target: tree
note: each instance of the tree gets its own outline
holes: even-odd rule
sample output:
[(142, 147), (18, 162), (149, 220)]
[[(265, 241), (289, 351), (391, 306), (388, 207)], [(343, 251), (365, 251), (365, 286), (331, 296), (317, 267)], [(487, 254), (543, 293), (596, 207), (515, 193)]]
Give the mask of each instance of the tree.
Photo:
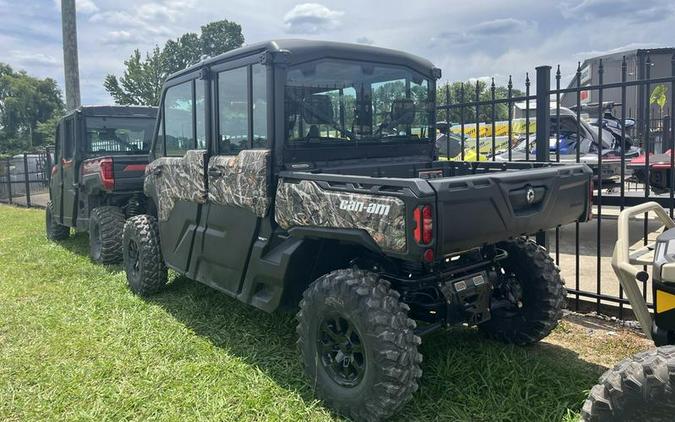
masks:
[[(454, 105), (476, 101), (476, 92), (478, 87), (478, 97), (479, 101), (492, 101), (491, 86), (484, 81), (466, 82), (461, 82), (457, 81), (450, 84), (437, 86), (437, 105), (445, 105), (449, 94), (450, 104)], [(462, 121), (462, 116), (465, 123), (476, 123), (476, 106), (466, 106), (464, 107), (451, 107), (449, 114), (444, 110), (437, 110), (437, 116), (438, 120), (445, 120), (449, 117), (450, 122), (456, 123)], [(495, 105), (495, 112), (494, 121), (508, 120), (508, 103), (499, 103)], [(492, 107), (488, 105), (479, 106), (478, 122), (492, 122)], [(503, 86), (495, 86), (495, 99), (504, 99), (508, 98), (508, 88)], [(523, 92), (517, 89), (512, 89), (512, 97), (524, 96)]]
[(151, 53), (146, 53), (145, 59), (142, 59), (140, 51), (136, 49), (128, 60), (124, 62), (126, 68), (123, 75), (119, 79), (113, 75), (107, 75), (104, 82), (104, 86), (109, 93), (114, 98), (116, 103), (126, 105), (157, 105), (159, 102), (159, 98), (163, 82), (170, 73), (165, 70), (162, 54), (159, 47), (155, 47)]
[(56, 81), (50, 78), (41, 79), (33, 77), (22, 71), (15, 72), (10, 66), (0, 63), (0, 153), (11, 153), (20, 150), (28, 150), (54, 142), (54, 131), (49, 129), (55, 127), (55, 123), (62, 115), (64, 111), (64, 106), (61, 92), (58, 87)]
[(654, 105), (658, 105), (662, 115), (663, 109), (667, 101), (667, 95), (668, 89), (665, 84), (658, 84), (653, 90), (650, 96), (650, 104)]
[(192, 33), (186, 33), (174, 40), (168, 40), (161, 49), (158, 45), (150, 52), (146, 53), (144, 58), (139, 50), (135, 50), (129, 58), (124, 62), (125, 68), (123, 75), (119, 77), (111, 74), (107, 75), (104, 81), (104, 87), (113, 98), (117, 104), (130, 105), (157, 105), (164, 80), (171, 74), (198, 62), (204, 56), (214, 56), (239, 47), (243, 44), (244, 38), (239, 24), (225, 20), (221, 20), (202, 26), (200, 34)]

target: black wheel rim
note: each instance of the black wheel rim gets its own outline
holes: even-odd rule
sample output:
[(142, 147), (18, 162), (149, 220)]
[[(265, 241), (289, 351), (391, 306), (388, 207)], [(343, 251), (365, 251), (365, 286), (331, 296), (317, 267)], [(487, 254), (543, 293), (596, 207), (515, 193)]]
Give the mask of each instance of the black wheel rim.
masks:
[(132, 240), (128, 242), (127, 251), (127, 270), (131, 275), (135, 277), (139, 273), (140, 269), (140, 256), (137, 243)]
[(318, 329), (317, 348), (321, 364), (332, 379), (338, 384), (344, 387), (354, 387), (362, 381), (366, 368), (366, 354), (359, 334), (355, 326), (347, 319), (339, 315), (330, 315), (322, 320)]

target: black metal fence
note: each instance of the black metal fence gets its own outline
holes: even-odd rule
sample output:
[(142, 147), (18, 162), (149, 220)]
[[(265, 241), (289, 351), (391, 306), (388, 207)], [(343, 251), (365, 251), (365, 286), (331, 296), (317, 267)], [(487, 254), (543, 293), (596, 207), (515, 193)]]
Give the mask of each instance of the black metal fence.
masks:
[[(582, 86), (582, 70), (580, 64), (569, 88), (562, 88), (560, 65), (552, 76), (550, 66), (537, 66), (535, 92), (531, 92), (531, 79), (526, 75), (524, 93), (514, 90), (511, 76), (504, 94), (498, 98), (494, 78), (489, 88), (489, 100), (481, 99), (480, 82), (463, 84), (452, 94), (450, 85), (439, 87), (437, 112), (438, 120), (445, 120), (449, 128), (447, 137), (439, 137), (439, 149), (448, 152), (442, 159), (511, 161), (587, 162), (594, 172), (593, 201), (595, 219), (590, 222), (559, 227), (549, 233), (536, 235), (539, 242), (546, 242), (567, 281), (568, 291), (576, 309), (583, 306), (602, 313), (607, 305), (618, 310), (619, 317), (623, 319), (627, 302), (610, 265), (616, 234), (616, 219), (622, 208), (649, 201), (656, 201), (669, 210), (672, 218), (674, 208), (675, 154), (671, 154), (675, 117), (671, 110), (675, 100), (675, 54), (671, 61), (671, 77), (651, 78), (651, 60), (647, 57), (643, 80), (628, 81), (625, 56), (621, 65), (620, 80), (605, 81), (602, 60), (597, 68), (598, 84)], [(638, 114), (626, 105), (628, 87), (642, 86), (648, 94), (659, 84), (662, 95), (655, 99), (647, 95)], [(654, 229), (655, 222), (646, 215), (631, 231), (638, 239)], [(603, 102), (604, 94), (616, 90), (622, 101), (618, 104)], [(583, 91), (597, 93), (597, 104), (588, 104), (582, 100)], [(561, 106), (562, 96), (574, 96), (573, 106), (566, 108)], [(644, 297), (651, 303), (651, 288), (645, 281), (642, 285)], [(500, 107), (509, 110), (505, 120), (499, 121), (496, 111)], [(458, 156), (449, 155), (452, 141), (460, 143)], [(643, 116), (641, 120), (635, 120), (635, 114)]]
[(30, 207), (45, 207), (48, 199), (49, 178), (53, 160), (53, 152), (47, 148), (44, 152), (23, 153), (7, 158), (0, 159), (0, 203), (7, 203)]

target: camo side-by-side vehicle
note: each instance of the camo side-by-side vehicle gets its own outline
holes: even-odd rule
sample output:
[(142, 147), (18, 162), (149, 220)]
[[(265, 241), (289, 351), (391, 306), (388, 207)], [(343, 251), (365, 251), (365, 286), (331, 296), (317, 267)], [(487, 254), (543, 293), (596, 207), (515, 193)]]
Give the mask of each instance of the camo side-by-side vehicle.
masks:
[(46, 231), (48, 239), (59, 240), (68, 238), (71, 227), (89, 232), (90, 255), (94, 261), (108, 264), (120, 262), (122, 257), (122, 233), (126, 218), (145, 212), (145, 198), (142, 191), (145, 167), (148, 162), (148, 155), (157, 113), (156, 107), (104, 106), (84, 106), (70, 112), (59, 121), (56, 134), (55, 152), (49, 187), (50, 200), (46, 212)]
[(466, 323), (508, 343), (530, 344), (548, 335), (560, 317), (566, 293), (557, 268), (543, 248), (520, 236), (590, 217), (591, 170), (582, 164), (434, 162), (436, 80), (441, 72), (428, 61), (402, 52), (360, 45), (298, 40), (283, 40), (251, 45), (207, 60), (169, 77), (162, 92), (158, 123), (144, 185), (150, 212), (130, 218), (124, 228), (123, 257), (130, 289), (142, 295), (158, 291), (167, 283), (167, 267), (263, 310), (298, 309), (298, 342), (304, 369), (319, 397), (339, 412), (359, 420), (377, 420), (393, 414), (416, 391), (421, 374), (420, 336), (446, 326)]

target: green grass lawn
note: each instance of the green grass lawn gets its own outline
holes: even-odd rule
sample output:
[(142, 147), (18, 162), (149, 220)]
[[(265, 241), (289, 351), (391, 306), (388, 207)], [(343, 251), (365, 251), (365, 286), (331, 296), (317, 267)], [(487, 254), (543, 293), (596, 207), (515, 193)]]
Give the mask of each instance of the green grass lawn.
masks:
[[(175, 276), (166, 292), (145, 300), (128, 292), (122, 267), (108, 267), (92, 264), (86, 256), (87, 236), (80, 233), (59, 244), (48, 242), (43, 234), (44, 211), (0, 206), (0, 420), (126, 419), (262, 421), (319, 421), (339, 419), (315, 400), (301, 370), (295, 347), (295, 324), (292, 315), (262, 313), (200, 284)], [(592, 355), (596, 343), (599, 353), (610, 353), (612, 362), (635, 351), (636, 346), (622, 336), (602, 341), (587, 339), (583, 328), (567, 322), (553, 334), (551, 341), (527, 348), (510, 347), (483, 339), (475, 330), (463, 329), (439, 333), (423, 339), (424, 371), (420, 389), (400, 414), (397, 420), (550, 421), (575, 419), (587, 392), (605, 368), (580, 355)], [(560, 344), (582, 347), (577, 352)]]

